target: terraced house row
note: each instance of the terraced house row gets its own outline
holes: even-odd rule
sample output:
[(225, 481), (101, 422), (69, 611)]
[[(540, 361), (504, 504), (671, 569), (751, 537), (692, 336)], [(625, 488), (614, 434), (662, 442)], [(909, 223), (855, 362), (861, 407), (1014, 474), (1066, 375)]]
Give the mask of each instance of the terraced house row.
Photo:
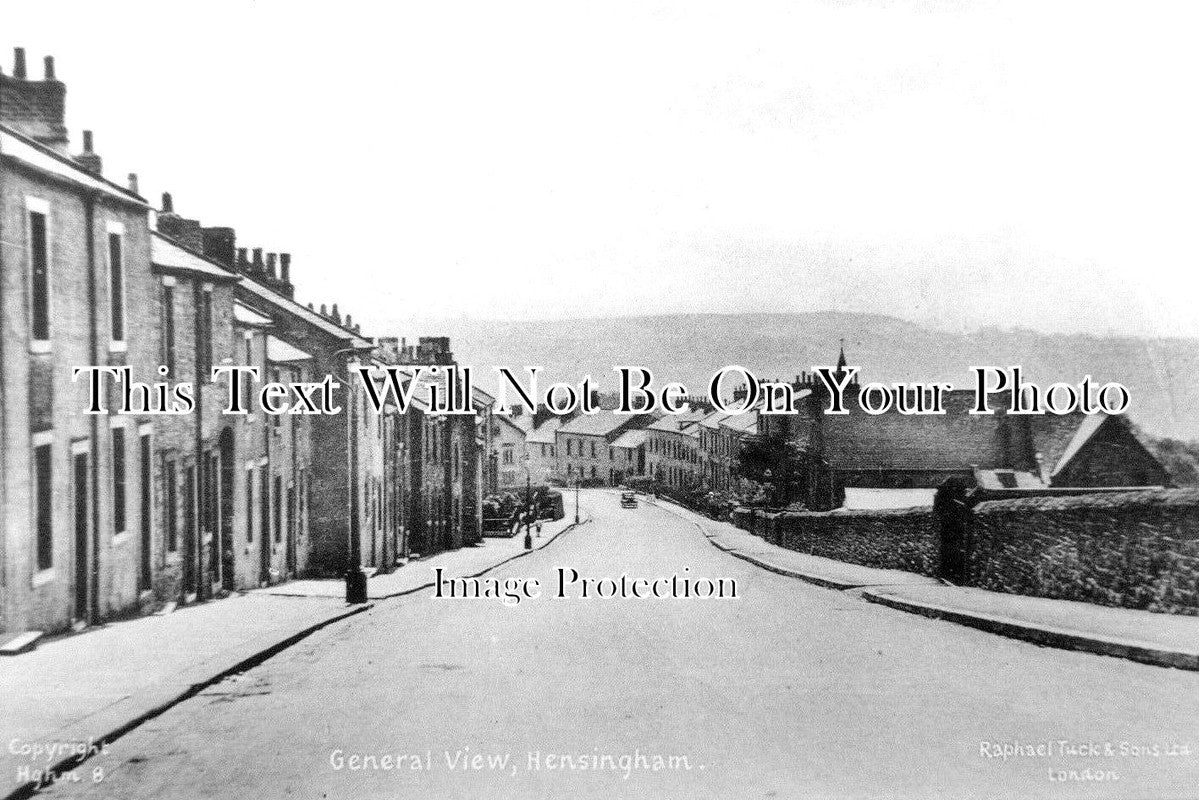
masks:
[[(480, 537), (481, 488), (486, 482), (490, 397), (478, 390), (472, 399), (480, 416), (435, 416), (420, 408), (374, 412), (353, 372), (358, 365), (454, 365), (448, 339), (423, 337), (414, 347), (393, 337), (369, 338), (337, 307), (297, 302), (290, 255), (240, 247), (234, 228), (205, 226), (176, 212), (169, 194), (156, 210), (138, 192), (136, 175), (119, 184), (106, 177), (90, 131), (83, 134), (82, 152), (70, 154), (63, 85), (48, 56), (41, 79), (28, 76), (24, 52), (18, 48), (12, 74), (0, 74), (0, 518), (0, 623), (4, 632), (64, 629), (170, 602), (198, 601), (303, 575), (338, 576), (353, 568), (391, 569), (413, 554), (460, 546)], [(344, 384), (341, 415), (222, 414), (229, 384), (211, 377), (213, 365), (256, 366), (265, 381), (308, 381), (331, 375)], [(193, 383), (195, 408), (188, 414), (85, 414), (90, 382), (71, 378), (74, 366), (129, 367), (131, 382), (104, 381), (108, 408), (155, 409), (154, 382)]]

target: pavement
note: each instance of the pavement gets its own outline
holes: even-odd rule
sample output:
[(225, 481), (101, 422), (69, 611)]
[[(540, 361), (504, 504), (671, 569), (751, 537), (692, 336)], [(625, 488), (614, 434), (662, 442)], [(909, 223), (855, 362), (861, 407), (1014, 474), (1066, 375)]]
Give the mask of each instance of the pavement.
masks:
[(866, 600), (898, 609), (1048, 646), (1064, 648), (1129, 659), (1158, 666), (1199, 671), (1199, 617), (1165, 614), (1062, 600), (1024, 596), (950, 585), (931, 577), (903, 571), (870, 568), (788, 550), (768, 542), (729, 523), (712, 520), (669, 501), (658, 498), (657, 505), (693, 523), (718, 549), (768, 570), (832, 589), (851, 590)]
[[(413, 560), (390, 573), (375, 575), (368, 580), (368, 600), (380, 600), (401, 596), (432, 587), (435, 579), (435, 570), (441, 568), (444, 577), (475, 576), (500, 564), (524, 556), (529, 552), (524, 549), (524, 529), (513, 537), (485, 537), (481, 544), (443, 552)], [(273, 596), (306, 597), (344, 597), (345, 585), (341, 578), (295, 580), (255, 590), (251, 592)], [(573, 512), (561, 520), (543, 523), (540, 534), (533, 528), (533, 550), (547, 546), (559, 535), (574, 525)], [(580, 508), (580, 522), (586, 522), (589, 518), (587, 508)]]
[[(504, 564), (485, 576), (511, 586), (538, 580), (542, 594), (510, 605), (497, 598), (438, 599), (422, 591), (376, 602), (370, 611), (327, 626), (262, 663), (213, 684), (118, 739), (82, 766), (80, 781), (53, 786), (47, 796), (167, 800), (205, 798), (581, 798), (868, 798), (1054, 798), (1195, 798), (1199, 768), (1199, 673), (1044, 647), (901, 611), (766, 570), (715, 547), (688, 519), (651, 504), (621, 510), (615, 497), (585, 492), (595, 519), (529, 555)], [(581, 597), (577, 586), (560, 598), (555, 587), (563, 569), (591, 579), (686, 577), (736, 583), (736, 597)], [(321, 599), (273, 598), (301, 606)]]
[[(0, 797), (25, 796), (44, 774), (67, 775), (75, 759), (74, 748), (100, 747), (229, 676), (244, 672), (324, 627), (358, 614), (370, 614), (379, 599), (409, 594), (432, 585), (433, 568), (440, 567), (446, 577), (473, 576), (526, 555), (522, 535), (510, 538), (486, 538), (482, 544), (415, 560), (389, 574), (372, 577), (368, 582), (368, 604), (346, 605), (343, 580), (299, 580), (176, 609), (173, 613), (120, 621), (41, 641), (35, 649), (0, 660), (0, 728), (5, 746), (0, 758)], [(534, 549), (546, 546), (574, 524), (572, 517), (543, 525), (542, 535), (534, 538)]]

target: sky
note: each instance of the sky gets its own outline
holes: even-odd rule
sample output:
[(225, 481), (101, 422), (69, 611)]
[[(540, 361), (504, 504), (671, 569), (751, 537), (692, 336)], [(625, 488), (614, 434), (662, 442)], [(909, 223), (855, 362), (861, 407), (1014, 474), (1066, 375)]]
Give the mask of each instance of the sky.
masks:
[(562, 318), (660, 313), (842, 310), (887, 314), (956, 331), (992, 326), (1142, 336), (1199, 336), (1199, 194), (1196, 22), (1194, 3), (1006, 2), (548, 3), (108, 2), (9, 5), (0, 28), (0, 64), (11, 73), (11, 47), (25, 46), (34, 76), (49, 53), (68, 88), (67, 114), (75, 151), (85, 128), (93, 130), (110, 179), (137, 172), (145, 197), (172, 191), (177, 212), (208, 224), (234, 226), (241, 245), (291, 253), (299, 300), (338, 304), (378, 336), (431, 317)]

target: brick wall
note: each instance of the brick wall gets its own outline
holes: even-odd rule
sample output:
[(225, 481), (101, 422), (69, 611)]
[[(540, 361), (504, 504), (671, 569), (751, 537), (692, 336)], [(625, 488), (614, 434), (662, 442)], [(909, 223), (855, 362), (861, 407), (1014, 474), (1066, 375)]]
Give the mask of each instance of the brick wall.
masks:
[(1114, 493), (1076, 497), (1052, 497), (983, 502), (974, 508), (969, 565), (970, 583), (984, 589), (1172, 613), (1199, 615), (1199, 488)]

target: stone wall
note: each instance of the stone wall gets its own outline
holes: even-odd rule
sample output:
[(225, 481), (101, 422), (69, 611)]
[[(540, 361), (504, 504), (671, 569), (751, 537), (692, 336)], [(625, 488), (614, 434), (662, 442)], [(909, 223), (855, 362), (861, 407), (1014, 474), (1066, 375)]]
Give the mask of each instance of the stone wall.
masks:
[(904, 570), (929, 575), (937, 575), (939, 546), (931, 508), (917, 508), (873, 511), (789, 512), (769, 513), (751, 512), (741, 508), (734, 512), (734, 521), (738, 526), (751, 531), (773, 543), (796, 551), (869, 567)]
[[(979, 502), (969, 513), (965, 555), (967, 584), (989, 590), (1178, 614), (1199, 615), (1199, 488), (1142, 490), (1075, 496), (1051, 496)], [(736, 509), (733, 523), (787, 549), (861, 565), (939, 575), (941, 549), (939, 529), (931, 507), (898, 510), (776, 513)]]
[(970, 584), (984, 589), (1172, 613), (1199, 614), (1199, 488), (1123, 492), (1077, 497), (1048, 497), (982, 502), (974, 508), (968, 563)]

